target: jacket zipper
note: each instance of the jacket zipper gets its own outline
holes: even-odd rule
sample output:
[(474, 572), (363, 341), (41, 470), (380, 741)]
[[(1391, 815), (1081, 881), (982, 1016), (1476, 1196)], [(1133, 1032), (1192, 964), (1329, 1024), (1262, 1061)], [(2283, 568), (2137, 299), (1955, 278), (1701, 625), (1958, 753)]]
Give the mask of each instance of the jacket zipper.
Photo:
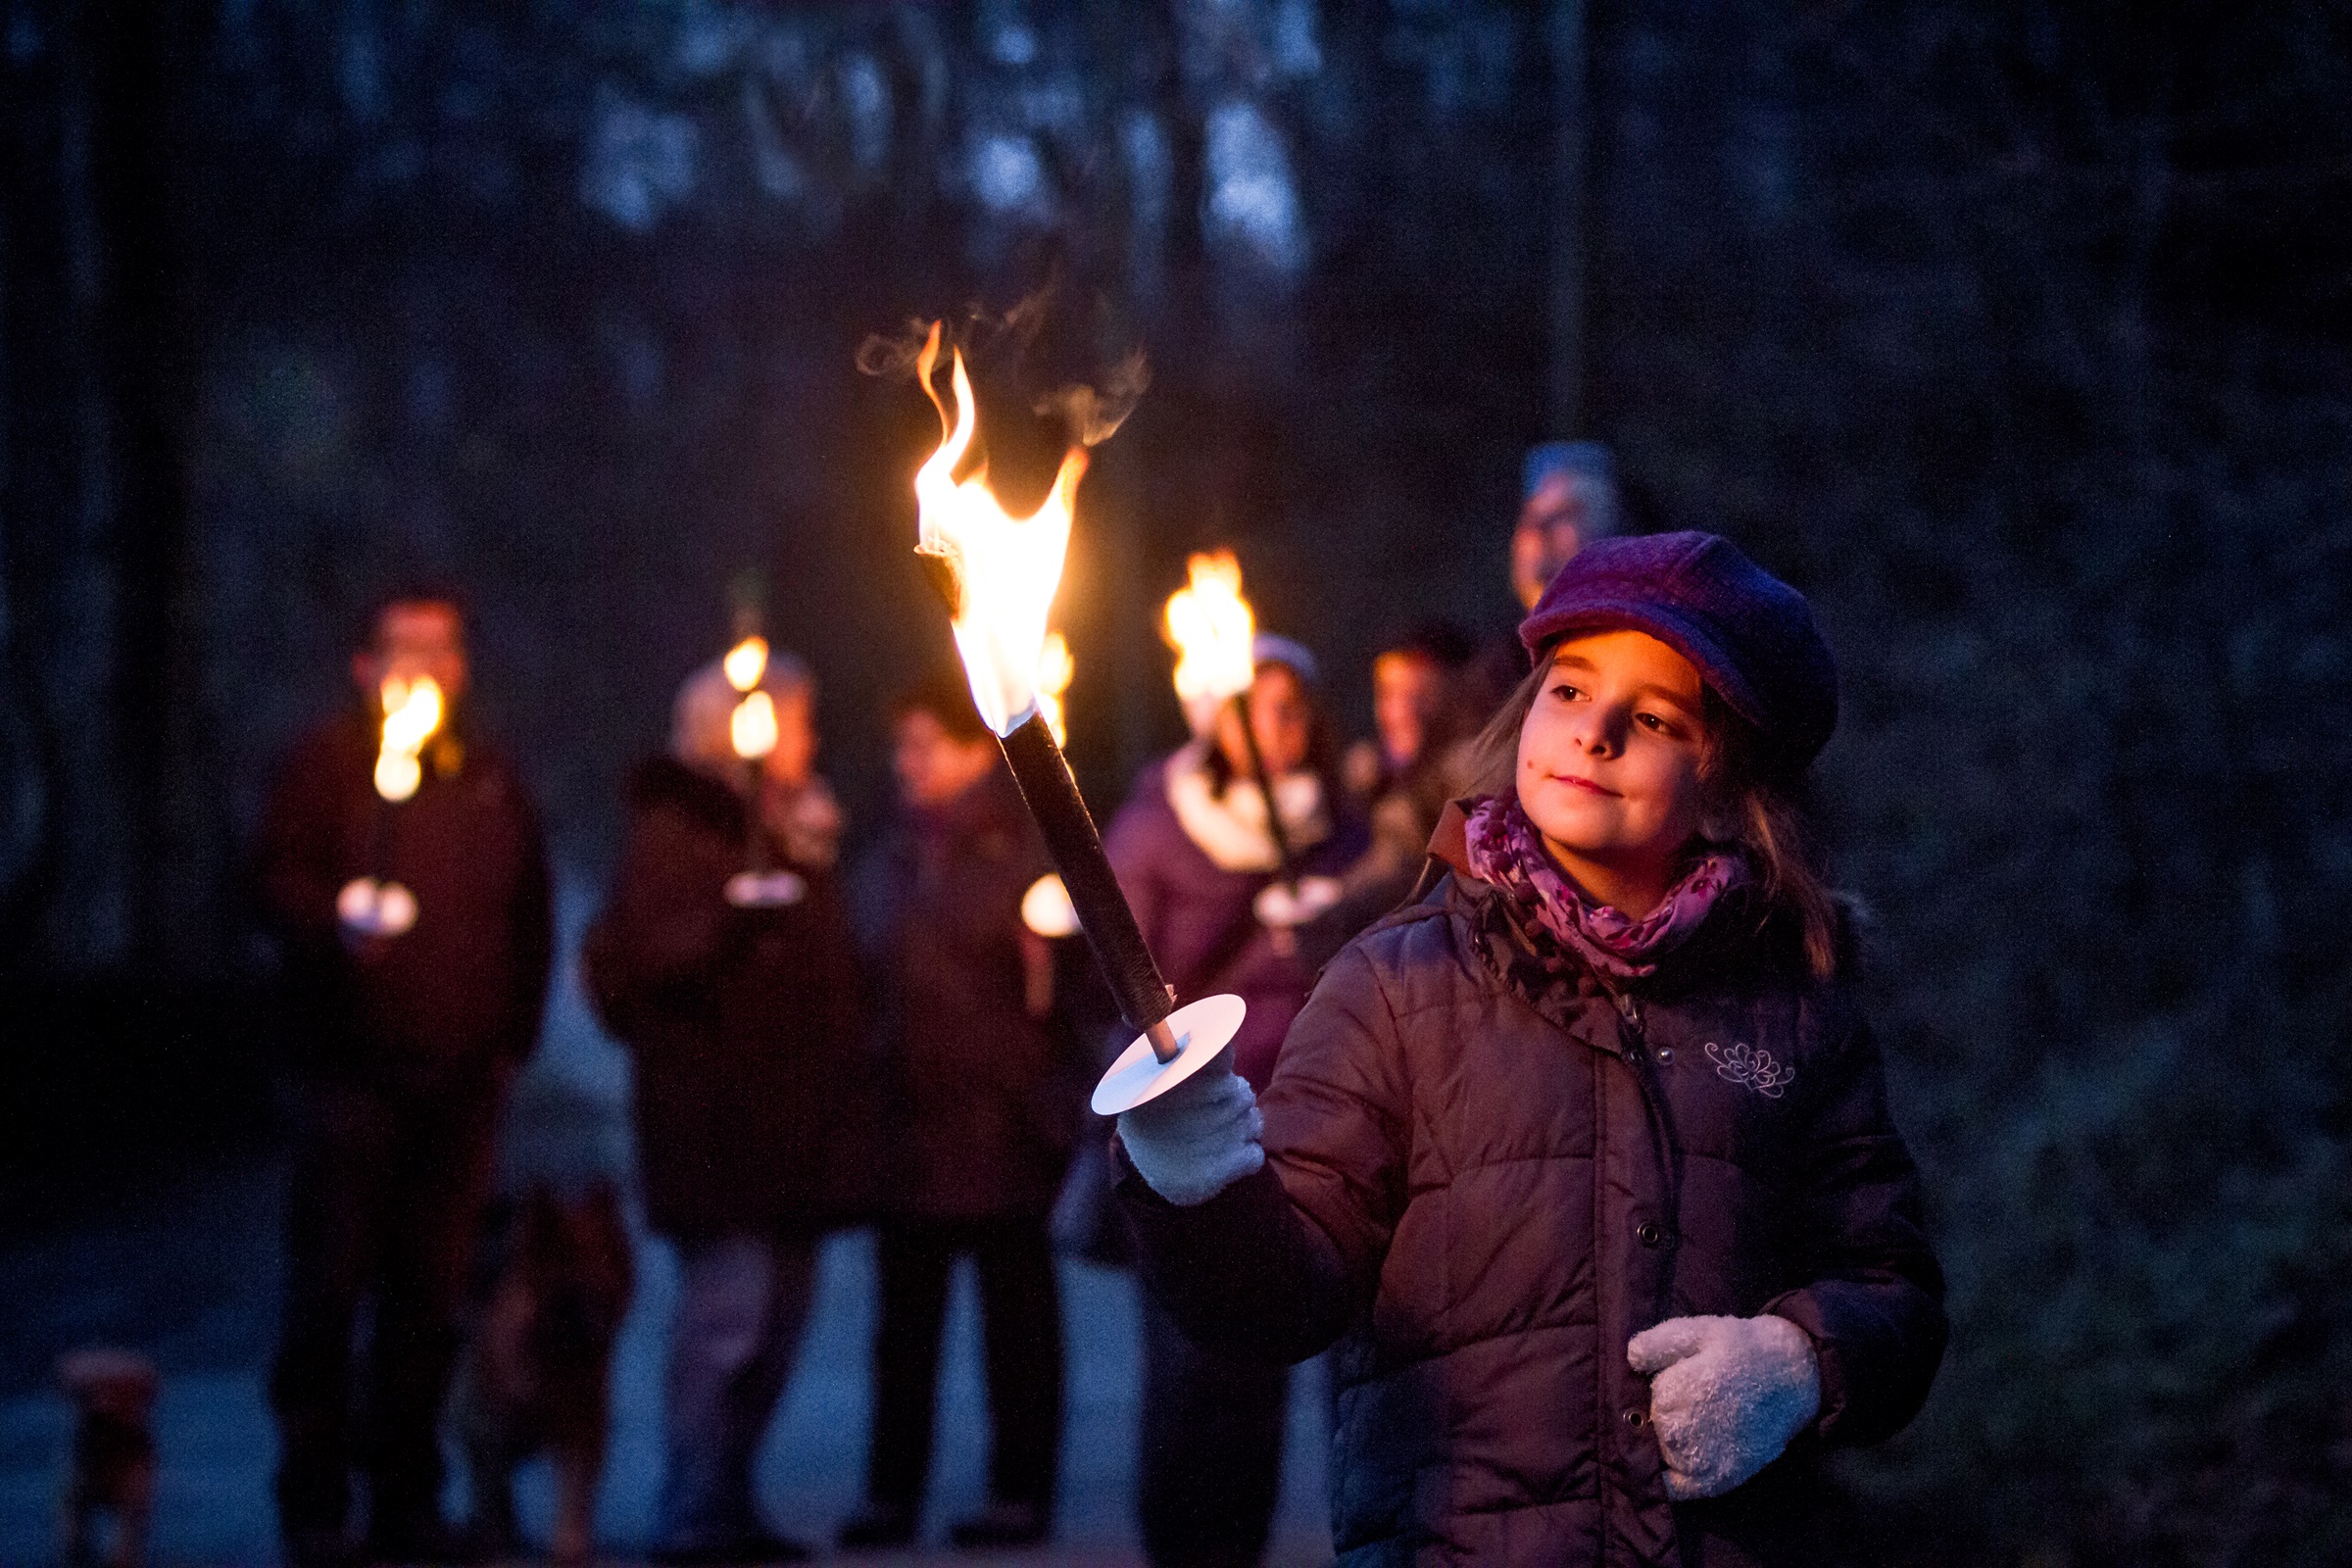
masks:
[(1609, 994), (1623, 1021), (1632, 1032), (1638, 1047), (1645, 1043), (1645, 1036), (1640, 1013), (1639, 1004), (1632, 996), (1610, 989)]

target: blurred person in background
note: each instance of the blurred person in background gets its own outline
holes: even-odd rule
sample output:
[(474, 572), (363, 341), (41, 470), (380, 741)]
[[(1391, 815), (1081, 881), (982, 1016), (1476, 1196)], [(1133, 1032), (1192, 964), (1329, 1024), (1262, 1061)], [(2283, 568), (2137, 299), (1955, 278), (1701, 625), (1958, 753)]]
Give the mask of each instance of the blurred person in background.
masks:
[(1301, 954), (1311, 973), (1319, 969), (1352, 936), (1395, 906), (1409, 893), (1424, 866), (1428, 842), (1446, 803), (1470, 787), (1470, 740), (1481, 718), (1470, 711), (1461, 689), (1472, 650), (1468, 637), (1448, 622), (1434, 622), (1416, 628), (1383, 648), (1372, 663), (1376, 737), (1357, 743), (1348, 754), (1346, 771), (1349, 787), (1370, 826), (1371, 844), (1343, 876), (1339, 902), (1300, 929)]
[[(1286, 1031), (1314, 982), (1290, 930), (1260, 920), (1261, 898), (1277, 880), (1277, 856), (1240, 715), (1228, 705), (1216, 710), (1211, 730), (1144, 771), (1107, 832), (1104, 845), (1147, 942), (1182, 999), (1236, 992), (1249, 1007), (1232, 1049), (1234, 1069), (1259, 1085), (1269, 1080)], [(1255, 1564), (1264, 1554), (1277, 1495), (1288, 1385), (1287, 1367), (1200, 1350), (1147, 1298), (1139, 1507), (1147, 1554), (1153, 1566)], [(1285, 638), (1260, 633), (1247, 710), (1298, 869), (1305, 877), (1336, 878), (1363, 853), (1367, 838), (1341, 786), (1329, 726), (1315, 701), (1316, 662), (1306, 649)]]
[[(1508, 556), (1511, 586), (1521, 614), (1531, 611), (1559, 571), (1586, 544), (1622, 533), (1627, 523), (1611, 449), (1597, 441), (1542, 442), (1528, 451), (1523, 465), (1522, 507), (1511, 537)], [(1466, 696), (1476, 723), (1484, 723), (1527, 675), (1532, 665), (1513, 629), (1496, 635), (1481, 650), (1471, 668)]]
[[(451, 594), (417, 590), (380, 600), (350, 666), (359, 701), (300, 741), (280, 768), (264, 816), (255, 859), (261, 914), (279, 944), (305, 1111), (291, 1198), (286, 1304), (270, 1390), (281, 1441), (276, 1497), (287, 1558), (298, 1566), (348, 1561), (349, 1471), (356, 1457), (368, 1477), (368, 1557), (404, 1561), (446, 1556), (452, 1545), (438, 1506), (443, 1475), (437, 1423), (459, 1347), (461, 1319), (493, 1171), (494, 1136), (511, 1079), (537, 1040), (551, 962), (550, 892), (539, 816), (515, 766), (469, 724), (465, 614)], [(440, 686), (445, 718), (420, 749), (415, 793), (395, 806), (376, 790), (383, 683), (428, 676)], [(415, 897), (405, 930), (353, 919), (349, 889), (365, 879), (397, 884)], [(354, 1441), (351, 1359), (360, 1304), (374, 1298), (364, 1434)]]
[(1440, 620), (1421, 624), (1382, 645), (1371, 663), (1375, 735), (1350, 745), (1343, 763), (1343, 775), (1354, 800), (1364, 811), (1424, 762), (1439, 756), (1467, 733), (1458, 704), (1457, 679), (1475, 651), (1466, 635), (1450, 622)]
[(890, 1166), (877, 1232), (880, 1305), (874, 1346), (875, 1412), (863, 1505), (839, 1534), (844, 1548), (895, 1547), (913, 1539), (929, 1473), (940, 1348), (954, 1261), (968, 1254), (977, 1271), (992, 1435), (989, 1504), (950, 1530), (959, 1547), (1013, 1546), (1041, 1541), (1052, 1529), (1064, 1403), (1060, 1303), (1047, 1223), (1068, 1168), (1092, 1074), (1041, 975), (1052, 969), (1048, 943), (1021, 923), (1022, 896), (1052, 865), (996, 742), (975, 711), (961, 673), (941, 672), (899, 697), (890, 710), (899, 814), (856, 869), (853, 904), (874, 1020), (870, 1040), (896, 1114), (888, 1128)]
[[(692, 673), (676, 696), (668, 754), (644, 761), (630, 782), (628, 835), (611, 895), (583, 949), (588, 988), (608, 1027), (632, 1053), (639, 1168), (651, 1226), (676, 1246), (681, 1273), (665, 1391), (665, 1467), (652, 1556), (662, 1563), (799, 1561), (810, 1548), (769, 1532), (753, 1503), (752, 1460), (795, 1361), (810, 1302), (818, 1239), (834, 1213), (834, 1163), (860, 1155), (843, 1141), (858, 1051), (858, 980), (844, 896), (834, 869), (843, 817), (829, 785), (815, 770), (814, 681), (803, 661), (781, 650), (769, 656), (760, 685), (774, 705), (776, 743), (756, 765), (736, 756), (729, 724), (740, 698), (717, 661)], [(765, 865), (784, 872), (774, 904), (745, 906), (729, 898), (730, 882), (746, 870), (755, 834)]]

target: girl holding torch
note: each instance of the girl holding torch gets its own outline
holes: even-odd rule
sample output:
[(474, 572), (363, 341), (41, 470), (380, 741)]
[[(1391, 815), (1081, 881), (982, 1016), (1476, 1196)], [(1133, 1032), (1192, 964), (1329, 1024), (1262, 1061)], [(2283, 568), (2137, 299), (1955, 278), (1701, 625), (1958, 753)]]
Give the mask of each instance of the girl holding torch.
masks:
[(1536, 666), (1486, 733), (1486, 792), (1450, 807), (1435, 837), (1423, 894), (1341, 953), (1291, 1028), (1263, 1093), (1219, 1062), (1119, 1115), (1126, 1201), (1152, 1293), (1195, 1343), (1279, 1363), (1339, 1346), (1333, 1526), (1342, 1563), (1796, 1564), (1840, 1560), (1818, 1502), (1821, 1451), (1888, 1437), (1921, 1405), (1943, 1349), (1942, 1280), (1924, 1234), (1917, 1175), (1889, 1115), (1879, 1056), (1854, 997), (1840, 916), (1807, 849), (1799, 804), (1805, 771), (1836, 723), (1836, 669), (1803, 599), (1713, 535), (1687, 533), (1594, 542), (1557, 574), (1519, 629)]

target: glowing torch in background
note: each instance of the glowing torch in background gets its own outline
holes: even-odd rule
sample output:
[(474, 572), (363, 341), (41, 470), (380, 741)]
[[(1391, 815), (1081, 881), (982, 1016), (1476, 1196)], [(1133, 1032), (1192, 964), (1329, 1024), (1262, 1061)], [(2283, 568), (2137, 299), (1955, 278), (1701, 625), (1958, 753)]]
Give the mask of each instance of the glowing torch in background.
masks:
[(1269, 775), (1249, 710), (1249, 694), (1255, 677), (1253, 611), (1241, 591), (1242, 573), (1237, 560), (1230, 551), (1192, 555), (1188, 563), (1188, 585), (1172, 594), (1163, 612), (1165, 635), (1180, 656), (1174, 672), (1175, 691), (1190, 714), (1202, 712), (1212, 730), (1216, 705), (1229, 705), (1242, 732), (1251, 771), (1264, 807), (1280, 883), (1295, 893), (1298, 882), (1295, 858), (1278, 808), (1274, 783)]
[(1188, 564), (1188, 584), (1171, 595), (1164, 610), (1163, 632), (1179, 656), (1173, 674), (1176, 692), (1196, 732), (1213, 735), (1220, 712), (1229, 712), (1240, 731), (1264, 812), (1277, 879), (1254, 900), (1255, 911), (1281, 953), (1295, 951), (1294, 927), (1309, 921), (1339, 901), (1342, 884), (1327, 876), (1302, 876), (1279, 808), (1277, 781), (1269, 773), (1250, 711), (1249, 695), (1255, 681), (1255, 614), (1242, 591), (1242, 569), (1230, 550), (1191, 556)]
[(379, 752), (373, 774), (374, 787), (381, 800), (394, 804), (406, 802), (416, 793), (421, 781), (420, 752), (444, 719), (444, 704), (439, 685), (428, 675), (410, 681), (394, 675), (383, 682), (378, 696), (383, 712)]
[[(408, 802), (420, 787), (422, 776), (421, 751), (445, 720), (445, 703), (438, 683), (427, 675), (410, 679), (395, 675), (383, 680), (378, 694), (381, 716), (379, 749), (371, 779), (378, 801), (370, 841), (370, 859), (379, 867), (386, 857), (387, 808)], [(413, 892), (400, 883), (371, 874), (353, 879), (339, 891), (336, 904), (338, 918), (351, 932), (369, 937), (400, 936), (414, 927), (419, 910)]]
[[(765, 638), (755, 634), (745, 636), (729, 650), (722, 660), (722, 669), (731, 687), (739, 694), (747, 696), (759, 688), (765, 673), (769, 651)], [(739, 743), (738, 754), (750, 758), (764, 754), (744, 751)]]
[(1072, 524), (1075, 493), (1088, 462), (1084, 446), (1067, 450), (1051, 492), (1036, 514), (1021, 519), (1006, 514), (981, 472), (956, 477), (976, 436), (977, 413), (960, 352), (951, 356), (952, 412), (935, 386), (942, 332), (935, 323), (915, 364), (922, 386), (940, 413), (944, 439), (914, 477), (920, 517), (917, 556), (948, 608), (976, 709), (995, 734), (1058, 870), (1069, 901), (1124, 1019), (1140, 1035), (1100, 1082), (1092, 1101), (1098, 1114), (1113, 1115), (1161, 1094), (1214, 1058), (1239, 1027), (1245, 1008), (1239, 997), (1215, 996), (1178, 1008), (1123, 897), (1067, 762), (1041, 707), (1039, 677), (1051, 607), (1059, 583)]
[(1246, 696), (1254, 679), (1254, 612), (1241, 593), (1241, 569), (1231, 551), (1193, 555), (1188, 562), (1188, 584), (1170, 596), (1163, 613), (1164, 636), (1179, 656), (1173, 675), (1176, 692), (1197, 731), (1210, 729), (1218, 706)]
[(721, 660), (722, 672), (739, 699), (729, 717), (730, 745), (745, 768), (746, 869), (730, 877), (724, 887), (726, 901), (739, 907), (773, 907), (797, 903), (806, 893), (806, 881), (793, 871), (770, 869), (767, 839), (762, 824), (763, 762), (779, 742), (778, 720), (772, 697), (760, 684), (766, 672), (769, 649), (764, 638), (753, 632), (742, 637)]
[(1075, 666), (1071, 649), (1062, 633), (1055, 631), (1047, 635), (1041, 653), (1036, 680), (1038, 709), (1057, 744), (1066, 747), (1068, 739), (1065, 706), (1066, 693), (1074, 678)]
[[(740, 699), (730, 716), (730, 739), (733, 752), (746, 766), (748, 796), (756, 804), (760, 793), (760, 764), (778, 743), (778, 729), (772, 697), (760, 687), (769, 653), (765, 639), (755, 635), (740, 640), (722, 659), (722, 671)], [(750, 837), (750, 853), (756, 869), (764, 852), (756, 826)]]

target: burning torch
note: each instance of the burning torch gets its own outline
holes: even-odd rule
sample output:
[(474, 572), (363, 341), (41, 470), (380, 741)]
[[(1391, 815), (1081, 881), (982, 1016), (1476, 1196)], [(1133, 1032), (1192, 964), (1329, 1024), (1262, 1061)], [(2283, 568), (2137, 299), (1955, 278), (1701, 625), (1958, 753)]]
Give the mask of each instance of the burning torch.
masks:
[[(388, 808), (405, 803), (416, 794), (422, 780), (421, 751), (445, 719), (445, 705), (439, 685), (429, 675), (408, 679), (394, 674), (383, 681), (378, 694), (382, 716), (378, 755), (371, 779), (378, 799), (371, 830), (369, 859), (379, 869), (387, 857)], [(415, 895), (401, 883), (369, 874), (351, 880), (339, 892), (336, 903), (338, 916), (346, 927), (365, 936), (395, 937), (413, 929), (419, 912)]]
[(1206, 713), (1211, 733), (1218, 709), (1228, 710), (1241, 732), (1250, 773), (1264, 810), (1277, 879), (1261, 892), (1254, 906), (1260, 920), (1272, 933), (1277, 947), (1287, 952), (1293, 945), (1292, 928), (1329, 907), (1338, 898), (1338, 884), (1329, 877), (1301, 876), (1279, 807), (1277, 784), (1267, 766), (1250, 709), (1250, 693), (1255, 680), (1255, 612), (1243, 595), (1241, 566), (1230, 550), (1190, 557), (1187, 586), (1172, 594), (1164, 607), (1163, 635), (1179, 655), (1173, 675), (1176, 692), (1189, 715)]
[(976, 708), (995, 735), (1057, 868), (1069, 901), (1122, 1015), (1138, 1037), (1099, 1083), (1091, 1102), (1098, 1114), (1114, 1115), (1161, 1095), (1213, 1059), (1237, 1032), (1246, 1008), (1240, 998), (1222, 994), (1178, 1006), (1140, 932), (1041, 703), (1038, 677), (1052, 603), (1057, 591), (1071, 529), (1075, 491), (1088, 462), (1083, 445), (1068, 449), (1047, 501), (1027, 519), (1007, 515), (980, 473), (955, 477), (976, 435), (976, 406), (959, 351), (952, 355), (953, 413), (933, 383), (942, 344), (936, 323), (915, 365), (921, 383), (941, 415), (944, 439), (914, 477), (921, 523), (916, 554), (947, 605)]
[(730, 744), (745, 769), (746, 868), (730, 877), (724, 887), (724, 898), (736, 907), (777, 907), (797, 903), (806, 893), (806, 880), (788, 869), (772, 869), (760, 812), (764, 761), (779, 742), (778, 722), (772, 696), (761, 684), (766, 672), (769, 650), (764, 637), (748, 631), (721, 660), (723, 673), (739, 699), (730, 716)]

